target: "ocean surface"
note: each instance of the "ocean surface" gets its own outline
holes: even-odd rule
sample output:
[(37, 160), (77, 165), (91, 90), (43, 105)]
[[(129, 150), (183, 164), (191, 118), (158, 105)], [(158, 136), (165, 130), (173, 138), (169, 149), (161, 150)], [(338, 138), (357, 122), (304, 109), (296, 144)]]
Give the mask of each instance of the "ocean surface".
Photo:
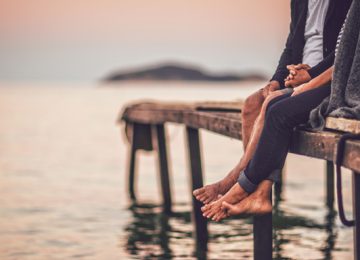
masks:
[[(196, 251), (191, 222), (191, 196), (183, 127), (171, 124), (167, 128), (172, 188), (175, 213), (169, 216), (162, 214), (157, 171), (156, 158), (151, 152), (140, 153), (138, 164), (137, 186), (138, 202), (131, 205), (126, 190), (126, 168), (128, 148), (122, 125), (116, 122), (123, 104), (142, 99), (189, 101), (198, 100), (232, 100), (244, 97), (264, 84), (251, 82), (225, 84), (175, 83), (126, 83), (116, 86), (82, 86), (67, 84), (0, 84), (0, 260), (35, 259), (195, 259), (252, 259), (252, 230), (251, 219), (234, 218), (218, 223), (209, 223), (210, 237), (207, 253)], [(335, 211), (325, 206), (324, 161), (289, 154), (285, 169), (285, 182), (281, 196), (276, 204), (274, 222), (274, 259), (352, 259), (352, 230), (341, 225)], [(242, 154), (242, 145), (239, 141), (201, 130), (201, 138), (205, 183), (215, 182), (230, 171)], [(344, 192), (347, 215), (351, 217), (351, 179), (349, 173), (344, 179)]]

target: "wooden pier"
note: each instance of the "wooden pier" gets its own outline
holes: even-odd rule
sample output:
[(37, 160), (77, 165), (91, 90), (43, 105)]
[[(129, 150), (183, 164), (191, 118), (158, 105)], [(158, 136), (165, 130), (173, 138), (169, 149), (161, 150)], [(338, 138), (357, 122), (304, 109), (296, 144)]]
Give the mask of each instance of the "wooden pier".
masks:
[[(172, 203), (171, 190), (169, 178), (165, 124), (170, 122), (186, 125), (186, 131), (189, 165), (191, 180), (192, 190), (203, 186), (203, 181), (199, 129), (203, 129), (229, 137), (241, 140), (241, 115), (242, 101), (232, 102), (210, 102), (188, 103), (142, 102), (129, 104), (122, 112), (120, 120), (125, 122), (125, 130), (129, 145), (129, 181), (128, 185), (130, 198), (135, 200), (136, 196), (134, 188), (135, 177), (136, 151), (141, 150), (153, 151), (157, 153), (159, 166), (164, 212), (171, 212)], [(337, 142), (344, 133), (360, 134), (360, 121), (334, 118), (328, 118), (326, 123), (327, 131), (312, 131), (308, 129), (296, 129), (291, 140), (290, 151), (292, 153), (325, 160), (327, 180), (326, 187), (327, 199), (326, 203), (330, 208), (334, 202), (334, 164), (337, 154)], [(354, 229), (354, 259), (360, 260), (360, 140), (348, 140), (345, 144), (345, 151), (341, 165), (352, 171), (353, 181), (353, 208), (355, 224)], [(267, 259), (272, 259), (272, 213), (262, 216), (255, 216), (253, 221), (254, 239), (254, 259), (258, 260)], [(202, 215), (201, 208), (202, 204), (192, 196), (194, 231), (199, 248), (206, 249), (208, 236), (207, 221)]]

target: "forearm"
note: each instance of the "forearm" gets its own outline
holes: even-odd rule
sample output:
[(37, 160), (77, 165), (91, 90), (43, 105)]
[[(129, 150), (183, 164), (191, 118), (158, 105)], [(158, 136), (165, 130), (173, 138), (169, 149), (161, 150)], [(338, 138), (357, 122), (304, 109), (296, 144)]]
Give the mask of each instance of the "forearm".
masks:
[(308, 72), (311, 77), (311, 78), (315, 78), (319, 76), (331, 67), (333, 66), (335, 57), (335, 51), (334, 51), (331, 53), (320, 62), (320, 63), (308, 70)]
[(318, 76), (309, 81), (308, 83), (304, 84), (304, 90), (310, 90), (319, 87), (323, 86), (331, 82), (332, 78), (333, 70), (333, 66), (331, 67)]

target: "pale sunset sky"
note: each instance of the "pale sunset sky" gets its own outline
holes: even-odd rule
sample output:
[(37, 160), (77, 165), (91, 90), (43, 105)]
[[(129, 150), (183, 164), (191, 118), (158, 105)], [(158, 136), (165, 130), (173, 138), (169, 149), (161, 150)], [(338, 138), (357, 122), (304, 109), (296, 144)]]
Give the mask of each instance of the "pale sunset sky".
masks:
[(274, 70), (284, 45), (289, 27), (289, 0), (275, 0), (271, 1), (255, 0), (80, 0), (0, 0), (0, 81), (96, 81), (116, 69), (129, 68), (166, 61), (178, 61), (198, 65), (213, 71), (223, 71), (228, 70), (240, 72), (257, 71), (270, 76)]

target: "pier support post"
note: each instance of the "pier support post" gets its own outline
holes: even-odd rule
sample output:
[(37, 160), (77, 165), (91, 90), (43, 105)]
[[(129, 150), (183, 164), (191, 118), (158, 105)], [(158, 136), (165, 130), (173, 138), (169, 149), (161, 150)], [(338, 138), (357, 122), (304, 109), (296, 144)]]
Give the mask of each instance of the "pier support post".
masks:
[(136, 162), (136, 146), (134, 140), (134, 135), (133, 133), (130, 147), (129, 156), (128, 175), (128, 188), (130, 199), (134, 201), (136, 200), (135, 189), (135, 182)]
[(353, 213), (355, 222), (354, 233), (354, 259), (356, 260), (360, 260), (360, 173), (356, 172), (353, 172)]
[(164, 124), (158, 124), (153, 126), (155, 131), (152, 131), (156, 134), (155, 138), (155, 142), (156, 142), (154, 146), (157, 148), (160, 179), (163, 202), (163, 208), (165, 213), (171, 213), (172, 203), (171, 190), (169, 174), (168, 161), (167, 153), (166, 140), (165, 128)]
[(153, 150), (151, 135), (151, 128), (149, 124), (145, 124), (126, 122), (126, 134), (127, 138), (130, 143), (129, 157), (128, 164), (128, 187), (129, 195), (131, 200), (136, 200), (135, 188), (136, 174), (136, 151), (139, 149), (150, 151)]
[(334, 207), (335, 188), (335, 184), (334, 182), (335, 178), (334, 171), (334, 166), (333, 162), (329, 161), (326, 161), (326, 168), (325, 172), (326, 176), (326, 205), (329, 209), (333, 209)]
[(257, 260), (267, 260), (272, 259), (272, 236), (273, 232), (272, 219), (272, 213), (268, 213), (268, 214), (260, 216), (254, 216), (253, 220), (254, 252), (254, 259)]
[(282, 194), (284, 178), (286, 173), (286, 160), (285, 162), (280, 175), (279, 178), (280, 178), (279, 181), (275, 182), (274, 185), (274, 192), (276, 202), (281, 201), (281, 194)]
[[(203, 181), (202, 168), (201, 155), (199, 135), (199, 130), (190, 127), (186, 127), (187, 139), (187, 144), (189, 160), (190, 165), (191, 181), (191, 192), (195, 189), (199, 188), (203, 186)], [(192, 215), (195, 226), (195, 232), (197, 244), (198, 248), (205, 250), (207, 249), (208, 234), (207, 225), (207, 219), (202, 216), (202, 210), (201, 212), (202, 203), (200, 202), (191, 194), (192, 199), (193, 211)]]

